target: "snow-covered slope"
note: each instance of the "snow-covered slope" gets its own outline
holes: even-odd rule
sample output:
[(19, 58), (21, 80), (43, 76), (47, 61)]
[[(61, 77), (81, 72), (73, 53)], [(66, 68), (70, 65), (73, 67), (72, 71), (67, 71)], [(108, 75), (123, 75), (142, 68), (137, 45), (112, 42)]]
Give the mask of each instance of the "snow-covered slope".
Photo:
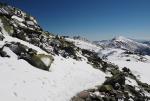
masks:
[[(106, 48), (96, 51), (99, 56), (107, 62), (109, 62), (115, 65), (119, 68), (119, 70), (115, 69), (115, 68), (111, 70), (110, 71), (112, 75), (112, 76), (107, 78), (106, 81), (101, 85), (95, 87), (97, 88), (91, 89), (85, 89), (84, 91), (80, 92), (73, 97), (72, 100), (73, 101), (80, 101), (87, 99), (91, 101), (99, 99), (103, 101), (102, 99), (108, 99), (114, 101), (149, 101), (150, 99), (149, 89), (150, 85), (150, 78), (149, 80), (150, 74), (149, 75), (150, 67), (149, 69), (150, 63), (150, 58), (149, 54), (147, 55), (134, 53), (138, 51), (134, 51), (140, 48), (145, 49), (150, 48), (146, 45), (141, 43), (139, 43), (133, 40), (122, 37), (118, 37), (120, 38), (116, 38), (110, 41), (104, 41), (99, 43), (99, 45), (101, 45)], [(106, 72), (108, 67), (110, 70), (109, 66), (110, 65), (107, 65), (105, 71)], [(118, 88), (115, 88), (117, 84), (118, 86), (119, 84)], [(119, 85), (123, 85), (123, 90), (122, 87)], [(82, 48), (86, 47), (85, 45), (84, 47), (80, 47)], [(144, 50), (142, 51), (146, 51), (148, 50)], [(144, 97), (140, 97), (143, 96), (144, 94)], [(114, 82), (114, 86), (113, 84)], [(115, 96), (115, 100), (114, 98)]]
[(107, 48), (109, 49), (102, 50), (99, 55), (101, 56), (102, 55), (104, 59), (107, 59), (105, 60), (115, 64), (116, 65), (118, 65), (121, 70), (123, 67), (127, 67), (127, 68), (131, 69), (131, 70), (140, 80), (149, 84), (150, 84), (150, 78), (149, 80), (150, 74), (149, 75), (150, 67), (149, 69), (150, 63), (150, 56), (148, 55), (143, 55), (145, 56), (134, 54), (127, 54), (126, 55), (125, 50), (117, 49)]
[(18, 60), (17, 56), (10, 50), (7, 48), (3, 49), (5, 50), (9, 53), (10, 57), (11, 58), (4, 58), (0, 57), (0, 65), (1, 63), (0, 70), (0, 100), (7, 101), (69, 101), (70, 98), (78, 92), (82, 90), (86, 89), (95, 85), (101, 84), (105, 79), (105, 74), (100, 71), (93, 68), (85, 62), (79, 62), (72, 59), (67, 59), (63, 58), (60, 56), (56, 56), (54, 62), (51, 67), (50, 72), (45, 71), (38, 69), (37, 69), (29, 64), (25, 61), (21, 59), (22, 60)]
[[(94, 68), (89, 64), (87, 62), (87, 58), (83, 56), (75, 50), (75, 46), (63, 39), (54, 36), (49, 33), (44, 32), (39, 26), (36, 21), (33, 17), (16, 8), (6, 5), (0, 4), (0, 29), (1, 27), (0, 34), (0, 100), (3, 101), (68, 101), (77, 93), (85, 89), (92, 87), (95, 85), (101, 84), (104, 82), (106, 74), (99, 70)], [(49, 62), (45, 59), (39, 60), (41, 55), (44, 56), (50, 56), (54, 58), (53, 62), (50, 67), (46, 71), (35, 67), (39, 65), (39, 63), (41, 67)], [(77, 52), (79, 57), (80, 55), (81, 60), (77, 62), (77, 59), (73, 59), (76, 55)]]
[(66, 38), (66, 40), (67, 40), (74, 43), (76, 46), (82, 49), (86, 49), (92, 51), (97, 52), (103, 48), (91, 42), (78, 39)]
[[(32, 66), (27, 62), (25, 60), (21, 59), (18, 60), (18, 56), (14, 53), (7, 47), (4, 47), (3, 51), (5, 51), (10, 57), (11, 58), (4, 57), (0, 57), (0, 79), (1, 77), (0, 86), (0, 99), (4, 101), (35, 101), (33, 100), (40, 101), (69, 101), (70, 98), (80, 91), (81, 91), (88, 88), (93, 87), (93, 85), (97, 85), (103, 83), (105, 79), (106, 74), (98, 70), (93, 68), (91, 65), (87, 64), (86, 58), (84, 61), (77, 61), (71, 58), (66, 59), (61, 56), (52, 56), (54, 57), (54, 61), (52, 65), (51, 64), (50, 72), (44, 71), (36, 68)], [(41, 54), (49, 54), (38, 47), (37, 47), (29, 43), (16, 38), (11, 37), (7, 35), (4, 35), (5, 39), (2, 41), (0, 41), (0, 45), (3, 46), (7, 41), (7, 43), (12, 42), (19, 42), (24, 45), (26, 45), (31, 48), (36, 49), (37, 52)]]

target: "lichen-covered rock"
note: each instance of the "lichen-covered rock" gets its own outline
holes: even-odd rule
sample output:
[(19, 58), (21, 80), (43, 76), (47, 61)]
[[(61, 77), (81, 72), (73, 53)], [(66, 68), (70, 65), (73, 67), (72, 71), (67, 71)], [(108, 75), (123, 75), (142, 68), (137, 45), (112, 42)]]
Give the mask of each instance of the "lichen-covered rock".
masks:
[(53, 62), (54, 59), (53, 58), (49, 53), (49, 55), (41, 54), (37, 54), (37, 51), (22, 44), (13, 42), (7, 45), (17, 56), (18, 54), (18, 59), (23, 59), (25, 60), (32, 65), (38, 68), (43, 70), (47, 70), (48, 71), (50, 67), (52, 62)]
[(99, 86), (98, 89), (100, 92), (109, 92), (113, 90), (113, 87), (110, 85), (101, 85), (103, 86)]
[(50, 55), (40, 54), (36, 54), (32, 56), (31, 55), (31, 60), (27, 61), (30, 63), (34, 66), (35, 66), (40, 69), (47, 70), (48, 71), (51, 65), (51, 64), (54, 60), (52, 56)]

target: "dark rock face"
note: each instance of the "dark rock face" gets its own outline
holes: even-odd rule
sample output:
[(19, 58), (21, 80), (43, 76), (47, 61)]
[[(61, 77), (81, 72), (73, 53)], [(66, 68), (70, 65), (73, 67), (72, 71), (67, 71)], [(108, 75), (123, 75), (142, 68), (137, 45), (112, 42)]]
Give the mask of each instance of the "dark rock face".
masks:
[(0, 56), (3, 57), (11, 57), (4, 51), (0, 51)]
[(5, 45), (1, 47), (0, 50), (0, 56), (3, 57), (11, 57), (7, 54), (8, 53), (3, 50), (5, 46)]

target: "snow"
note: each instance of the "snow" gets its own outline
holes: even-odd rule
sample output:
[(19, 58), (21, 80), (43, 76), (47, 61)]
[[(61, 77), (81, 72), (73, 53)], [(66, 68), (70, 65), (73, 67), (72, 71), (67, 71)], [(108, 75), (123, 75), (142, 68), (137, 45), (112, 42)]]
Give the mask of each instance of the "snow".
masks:
[[(60, 56), (54, 56), (54, 61), (52, 65), (51, 64), (50, 72), (38, 69), (32, 66), (27, 62), (21, 59), (19, 61), (17, 57), (9, 48), (6, 48), (5, 46), (4, 50), (12, 57), (8, 58), (0, 57), (0, 65), (1, 63), (0, 70), (0, 81), (1, 79), (0, 86), (0, 100), (5, 101), (69, 101), (71, 97), (73, 97), (77, 93), (81, 91), (92, 87), (96, 85), (99, 85), (103, 83), (106, 75), (102, 72), (98, 70), (93, 68), (91, 65), (87, 64), (87, 61), (77, 61), (73, 59), (69, 58), (70, 59), (66, 59)], [(21, 40), (5, 35), (5, 40), (0, 42), (1, 46), (5, 43), (5, 41), (9, 42), (13, 41), (17, 42), (21, 42), (22, 44), (26, 45), (31, 48), (36, 49), (39, 53), (48, 54), (39, 48)]]
[(25, 22), (29, 25), (34, 25), (34, 22), (32, 21), (27, 21)]
[(13, 15), (11, 18), (16, 20), (20, 22), (23, 22), (25, 20), (17, 16)]
[(8, 14), (8, 13), (4, 8), (0, 8), (0, 13), (4, 14)]
[[(150, 72), (150, 56), (147, 55), (142, 57), (147, 61), (139, 61), (140, 58), (141, 57), (135, 54), (129, 54), (127, 57), (126, 54), (122, 53), (124, 52), (124, 50), (111, 48), (106, 48), (108, 49), (102, 50), (100, 55), (107, 56), (107, 61), (108, 61), (115, 64), (116, 65), (118, 65), (121, 70), (123, 67), (127, 67), (128, 68), (143, 82), (150, 84), (150, 78), (149, 80), (150, 75), (149, 70)], [(128, 59), (131, 61), (126, 61)]]
[(62, 61), (60, 57), (55, 57), (55, 61), (51, 68), (51, 72), (44, 72), (46, 71), (39, 70), (33, 67), (23, 60), (11, 59), (5, 58), (0, 58), (0, 65), (1, 63), (0, 72), (0, 77), (1, 81), (0, 86), (0, 93), (2, 96), (1, 95), (0, 99), (4, 101), (54, 101), (67, 101), (78, 92), (91, 87), (95, 85), (101, 84), (104, 80), (105, 75), (101, 72), (98, 70), (96, 70), (91, 67), (85, 63), (82, 63), (74, 61), (75, 63), (73, 66), (73, 60), (66, 60)]
[(126, 84), (138, 87), (138, 85), (136, 81), (128, 77), (126, 77), (126, 81), (125, 82)]
[(129, 41), (131, 42), (133, 41), (128, 38), (121, 36), (119, 36), (115, 38), (115, 41), (118, 41), (125, 42), (125, 43)]
[(66, 38), (66, 40), (67, 40), (74, 43), (76, 46), (82, 49), (87, 49), (88, 50), (97, 52), (101, 49), (103, 49), (101, 47), (96, 45), (89, 42), (84, 41), (76, 39)]
[[(107, 61), (108, 61), (115, 64), (116, 65), (118, 65), (121, 70), (123, 67), (127, 67), (128, 68), (143, 82), (150, 84), (150, 78), (149, 80), (150, 75), (149, 70), (150, 72), (150, 56), (146, 55), (147, 56), (143, 56), (143, 57), (145, 61), (139, 61), (139, 60), (141, 57), (135, 54), (130, 54), (128, 55), (124, 54), (125, 51), (121, 49), (108, 48), (100, 51), (100, 57), (101, 55), (103, 56), (107, 56)], [(128, 58), (131, 61), (127, 61)]]
[(18, 24), (22, 27), (28, 27), (26, 25), (21, 22), (18, 22)]

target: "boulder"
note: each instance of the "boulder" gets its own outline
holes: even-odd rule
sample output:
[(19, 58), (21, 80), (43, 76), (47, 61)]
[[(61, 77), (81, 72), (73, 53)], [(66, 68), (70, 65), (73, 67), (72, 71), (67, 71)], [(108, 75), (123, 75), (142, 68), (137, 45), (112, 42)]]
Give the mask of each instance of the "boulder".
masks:
[(39, 54), (37, 54), (37, 51), (33, 49), (19, 43), (12, 43), (9, 45), (7, 46), (16, 54), (16, 56), (17, 54), (19, 59), (23, 59), (27, 61), (27, 62), (36, 67), (43, 70), (47, 70), (48, 71), (50, 67), (50, 66), (54, 59), (53, 58), (51, 55)]
[(29, 48), (26, 46), (18, 42), (16, 43), (13, 42), (7, 46), (17, 55), (20, 56), (22, 52), (23, 53), (26, 53)]
[(101, 92), (109, 92), (113, 90), (113, 87), (110, 85), (103, 85), (99, 87), (98, 86), (98, 90)]
[(90, 95), (90, 93), (86, 91), (83, 91), (79, 93), (78, 96), (83, 99), (85, 99), (89, 97)]
[(120, 73), (116, 74), (109, 78), (103, 83), (105, 84), (109, 84), (113, 86), (114, 88), (116, 83), (117, 83), (121, 85), (121, 86), (125, 85), (125, 75), (123, 73)]
[(5, 46), (4, 44), (0, 49), (0, 56), (3, 57), (11, 57), (7, 54), (8, 53), (3, 50)]
[(31, 59), (27, 61), (30, 63), (30, 64), (38, 68), (43, 70), (47, 70), (48, 71), (51, 65), (51, 64), (54, 60), (52, 56), (51, 55), (39, 54), (34, 54), (32, 57), (31, 55)]
[(0, 51), (0, 56), (3, 57), (11, 57), (4, 51)]

